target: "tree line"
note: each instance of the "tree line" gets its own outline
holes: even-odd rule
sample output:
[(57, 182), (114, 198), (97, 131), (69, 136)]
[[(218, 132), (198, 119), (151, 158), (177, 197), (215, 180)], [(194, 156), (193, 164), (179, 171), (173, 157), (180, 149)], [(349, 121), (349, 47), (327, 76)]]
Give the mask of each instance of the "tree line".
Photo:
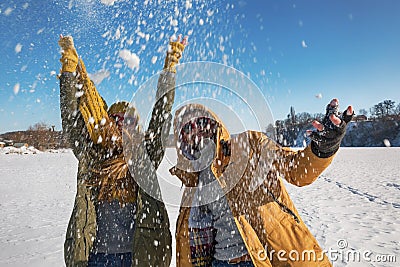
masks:
[[(308, 129), (312, 129), (311, 122), (315, 120), (321, 121), (325, 114), (321, 113), (316, 113), (312, 114), (305, 112), (296, 113), (294, 108), (292, 105), (286, 119), (275, 121), (275, 125), (270, 124), (266, 129), (266, 134), (276, 140), (280, 144), (284, 146), (302, 146), (297, 139), (300, 133), (304, 132)], [(61, 131), (57, 132), (54, 125), (50, 125), (44, 122), (40, 122), (32, 125), (27, 129), (28, 135), (23, 135), (24, 138), (14, 136), (14, 140), (25, 141), (20, 139), (29, 139), (27, 141), (31, 144), (41, 147), (69, 147)], [(368, 110), (364, 109), (360, 109), (358, 113), (355, 114), (355, 121), (358, 117), (363, 116), (363, 120), (384, 121), (392, 120), (399, 121), (400, 119), (400, 103), (396, 105), (395, 101), (391, 100), (385, 100), (378, 103)], [(27, 136), (31, 137), (35, 138), (25, 138)]]

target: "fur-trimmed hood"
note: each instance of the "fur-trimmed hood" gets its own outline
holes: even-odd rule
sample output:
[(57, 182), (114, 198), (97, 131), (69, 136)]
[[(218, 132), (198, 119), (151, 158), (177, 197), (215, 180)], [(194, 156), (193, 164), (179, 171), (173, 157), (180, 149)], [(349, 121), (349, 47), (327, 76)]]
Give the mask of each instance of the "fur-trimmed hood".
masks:
[[(182, 153), (179, 138), (179, 133), (184, 125), (196, 118), (204, 117), (212, 119), (217, 122), (217, 135), (215, 147), (215, 153), (213, 162), (211, 166), (212, 170), (217, 178), (220, 177), (226, 166), (228, 165), (230, 156), (225, 150), (226, 146), (229, 146), (230, 138), (231, 140), (230, 134), (225, 126), (215, 113), (205, 106), (200, 104), (188, 104), (178, 109), (175, 113), (173, 127), (174, 125), (174, 142), (177, 153), (177, 165), (170, 170), (171, 173), (181, 177), (178, 173), (183, 171), (185, 173), (191, 169), (190, 161), (185, 158)], [(181, 181), (187, 186), (196, 186), (189, 181)]]

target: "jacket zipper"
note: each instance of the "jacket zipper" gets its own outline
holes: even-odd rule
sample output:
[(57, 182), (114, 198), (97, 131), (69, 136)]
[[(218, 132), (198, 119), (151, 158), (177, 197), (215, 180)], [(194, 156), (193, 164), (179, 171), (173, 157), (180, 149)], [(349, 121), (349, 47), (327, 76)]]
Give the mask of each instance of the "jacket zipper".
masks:
[(266, 187), (265, 189), (270, 196), (271, 196), (275, 203), (276, 202), (278, 204), (282, 211), (292, 216), (297, 223), (300, 223), (300, 221), (297, 215), (290, 209), (284, 204), (278, 200), (276, 196), (269, 190)]

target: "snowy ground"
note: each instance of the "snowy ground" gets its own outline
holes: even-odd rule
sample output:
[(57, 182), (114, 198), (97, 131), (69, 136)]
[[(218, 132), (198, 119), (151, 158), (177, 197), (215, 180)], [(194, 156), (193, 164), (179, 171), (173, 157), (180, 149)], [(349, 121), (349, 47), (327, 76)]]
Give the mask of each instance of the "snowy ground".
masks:
[[(315, 183), (307, 187), (299, 188), (289, 185), (288, 189), (303, 218), (322, 246), (327, 251), (336, 266), (399, 266), (400, 254), (400, 148), (342, 148), (333, 163)], [(15, 154), (4, 154), (0, 152), (0, 266), (63, 266), (63, 244), (65, 232), (74, 201), (77, 162), (70, 150), (59, 153)], [(174, 233), (178, 207), (168, 205), (171, 223), (171, 231)], [(167, 201), (179, 198), (179, 191), (164, 191), (163, 192)], [(168, 162), (164, 161), (161, 167), (163, 175), (168, 176)], [(173, 158), (174, 151), (170, 149), (166, 153)], [(173, 183), (179, 184), (175, 178), (169, 177)], [(393, 263), (383, 262), (389, 260)]]

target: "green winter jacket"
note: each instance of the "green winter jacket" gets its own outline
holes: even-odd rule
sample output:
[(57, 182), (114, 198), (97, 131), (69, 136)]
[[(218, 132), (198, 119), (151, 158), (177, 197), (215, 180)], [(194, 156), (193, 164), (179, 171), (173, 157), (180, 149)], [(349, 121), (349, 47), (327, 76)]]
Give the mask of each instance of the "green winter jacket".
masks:
[[(79, 98), (77, 98), (77, 79), (72, 73), (64, 72), (60, 77), (60, 104), (63, 132), (66, 136), (79, 163), (77, 177), (77, 191), (71, 217), (68, 225), (64, 247), (65, 266), (87, 266), (89, 254), (96, 236), (96, 215), (95, 208), (96, 194), (84, 181), (90, 181), (94, 174), (89, 170), (98, 168), (104, 160), (108, 151), (91, 141), (82, 116), (79, 110)], [(132, 246), (133, 266), (169, 266), (171, 261), (171, 237), (169, 219), (164, 203), (151, 197), (139, 187), (137, 199), (137, 212), (134, 237)], [(175, 90), (175, 73), (164, 70), (160, 75), (157, 87), (157, 101), (153, 109), (151, 120), (145, 135), (153, 138), (147, 138), (144, 145), (147, 154), (155, 169), (157, 169), (166, 151), (162, 145), (164, 136), (160, 130), (164, 124), (171, 125), (167, 122), (171, 117), (170, 113), (173, 105)], [(156, 174), (154, 172), (147, 174), (148, 178), (159, 193), (159, 187)]]

